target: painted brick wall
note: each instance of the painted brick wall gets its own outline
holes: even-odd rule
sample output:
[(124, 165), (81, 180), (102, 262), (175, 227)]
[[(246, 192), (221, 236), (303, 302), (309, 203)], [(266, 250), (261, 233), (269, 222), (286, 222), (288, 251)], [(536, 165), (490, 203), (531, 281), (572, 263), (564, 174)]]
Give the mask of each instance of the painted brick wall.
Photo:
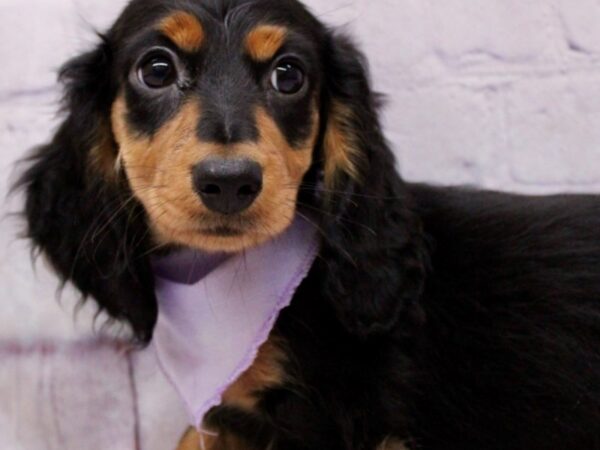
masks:
[(530, 192), (579, 191), (599, 191), (600, 184), (600, 3), (594, 0), (578, 0), (576, 9), (571, 0), (375, 0), (357, 0), (355, 4), (351, 24), (371, 59), (376, 87), (390, 96), (385, 125), (398, 154), (402, 173), (406, 178), (451, 183), (472, 183), (488, 187)]
[[(594, 0), (361, 0), (312, 0), (308, 2), (323, 20), (351, 32), (372, 61), (374, 86), (389, 97), (383, 122), (398, 157), (401, 173), (408, 179), (453, 184), (475, 184), (486, 187), (535, 193), (563, 191), (600, 191), (600, 1)], [(65, 60), (95, 42), (90, 28), (105, 29), (115, 17), (126, 0), (0, 0), (0, 195), (3, 199), (14, 176), (14, 164), (31, 146), (47, 140), (56, 123), (55, 110), (58, 93), (54, 71)], [(28, 353), (47, 355), (44, 345), (36, 347), (36, 342), (65, 342), (67, 346), (90, 338), (94, 308), (85, 308), (73, 319), (76, 294), (67, 290), (60, 305), (54, 301), (56, 279), (41, 263), (33, 273), (26, 243), (15, 238), (20, 224), (5, 214), (17, 210), (22, 200), (17, 195), (0, 206), (0, 352), (5, 363), (14, 352), (13, 341), (29, 342)], [(127, 436), (136, 431), (143, 449), (167, 449), (185, 421), (173, 395), (146, 355), (134, 360), (133, 383), (136, 387), (138, 424)], [(39, 379), (23, 379), (31, 371), (19, 355), (14, 367), (6, 363), (0, 368), (0, 392), (16, 393), (7, 380), (21, 380), (22, 398), (38, 399), (31, 390), (53, 375), (40, 372)], [(7, 422), (0, 411), (0, 435), (14, 439), (7, 448), (37, 448), (18, 433), (45, 423), (31, 418), (26, 407), (18, 407)], [(103, 369), (117, 385), (132, 377), (122, 359), (115, 357)], [(56, 445), (63, 450), (71, 447)]]
[[(342, 27), (354, 35), (371, 60), (375, 87), (389, 96), (384, 123), (398, 156), (402, 173), (410, 179), (455, 183), (472, 183), (495, 188), (539, 192), (566, 190), (586, 191), (600, 189), (600, 128), (595, 124), (600, 110), (600, 6), (596, 0), (579, 0), (575, 9), (571, 0), (309, 0), (310, 4), (323, 20)], [(65, 59), (94, 40), (88, 25), (103, 29), (111, 22), (125, 0), (99, 1), (91, 0), (29, 0), (26, 12), (21, 0), (0, 0), (0, 39), (17, 45), (4, 46), (2, 52), (5, 66), (0, 77), (0, 109), (9, 109), (9, 132), (19, 132), (24, 117), (38, 121), (35, 137), (43, 138), (49, 133), (50, 99), (55, 87), (53, 70)], [(33, 109), (30, 99), (44, 99)], [(21, 104), (16, 118), (11, 113)]]

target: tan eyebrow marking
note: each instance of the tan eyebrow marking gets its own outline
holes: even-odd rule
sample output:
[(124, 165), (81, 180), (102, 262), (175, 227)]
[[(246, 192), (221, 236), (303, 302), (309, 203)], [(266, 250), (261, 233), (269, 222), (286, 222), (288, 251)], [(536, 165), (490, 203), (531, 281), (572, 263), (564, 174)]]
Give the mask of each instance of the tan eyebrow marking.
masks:
[(178, 11), (160, 21), (159, 30), (182, 50), (190, 52), (198, 51), (201, 47), (205, 38), (204, 30), (199, 20), (191, 14), (183, 11)]
[(248, 33), (245, 42), (246, 50), (251, 57), (253, 59), (259, 62), (264, 62), (270, 60), (277, 52), (283, 44), (288, 31), (285, 27), (273, 25), (259, 25)]

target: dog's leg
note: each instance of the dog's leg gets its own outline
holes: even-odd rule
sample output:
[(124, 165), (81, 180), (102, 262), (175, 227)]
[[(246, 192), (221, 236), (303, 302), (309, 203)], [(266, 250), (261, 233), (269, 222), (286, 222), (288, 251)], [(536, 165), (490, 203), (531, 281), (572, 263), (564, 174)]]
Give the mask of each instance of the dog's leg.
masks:
[[(225, 435), (220, 437), (207, 435), (202, 435), (194, 429), (190, 428), (186, 433), (180, 442), (176, 450), (249, 450), (249, 447), (245, 447), (239, 440), (230, 435)], [(408, 450), (404, 443), (400, 441), (391, 438), (387, 438), (378, 446), (377, 450)]]
[(178, 445), (176, 450), (201, 450), (201, 443), (200, 445), (201, 439), (200, 435), (195, 429), (191, 428), (187, 430), (187, 431), (180, 441)]
[(380, 445), (377, 449), (378, 450), (408, 450), (404, 443), (398, 440), (391, 438), (386, 438)]
[(241, 439), (229, 433), (223, 433), (216, 435), (203, 434), (190, 427), (181, 440), (176, 450), (253, 450), (253, 448), (244, 443)]
[[(223, 395), (223, 405), (227, 411), (236, 411), (236, 414), (244, 416), (249, 415), (256, 416), (256, 405), (260, 399), (263, 392), (271, 388), (282, 384), (285, 377), (281, 363), (286, 360), (285, 354), (281, 349), (281, 343), (277, 338), (271, 337), (260, 349), (254, 363)], [(221, 429), (218, 437), (207, 434), (202, 434), (190, 428), (179, 443), (177, 450), (252, 450), (241, 438), (235, 436), (230, 429)], [(216, 408), (213, 414), (223, 414), (223, 408)]]
[(193, 428), (189, 428), (181, 440), (176, 450), (226, 450), (230, 448), (233, 450), (237, 450), (239, 447), (229, 447), (227, 443), (227, 439), (217, 435), (202, 433)]

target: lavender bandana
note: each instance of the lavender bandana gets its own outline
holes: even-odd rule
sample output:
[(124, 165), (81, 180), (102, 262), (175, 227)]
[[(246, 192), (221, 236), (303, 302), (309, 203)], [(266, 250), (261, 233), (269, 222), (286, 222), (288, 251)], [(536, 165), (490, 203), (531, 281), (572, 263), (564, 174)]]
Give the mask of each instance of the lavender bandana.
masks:
[(205, 415), (211, 408), (220, 404), (224, 391), (252, 365), (262, 344), (266, 342), (280, 312), (289, 305), (296, 290), (307, 275), (318, 253), (319, 243), (315, 227), (302, 218), (298, 218), (283, 235), (259, 247), (234, 255), (204, 253), (185, 251), (158, 261), (155, 266), (159, 315), (153, 345), (161, 367), (184, 401), (193, 425), (199, 428)]

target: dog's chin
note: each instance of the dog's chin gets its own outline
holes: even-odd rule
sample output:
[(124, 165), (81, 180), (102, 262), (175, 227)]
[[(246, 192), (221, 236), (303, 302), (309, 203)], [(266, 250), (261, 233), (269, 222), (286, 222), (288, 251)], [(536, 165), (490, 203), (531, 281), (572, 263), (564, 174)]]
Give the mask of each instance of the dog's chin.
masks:
[(167, 228), (163, 226), (155, 226), (155, 237), (161, 244), (181, 246), (205, 252), (216, 253), (238, 253), (264, 244), (282, 234), (291, 224), (293, 216), (288, 219), (280, 218), (276, 221), (265, 223), (253, 221), (245, 226), (238, 221), (234, 224), (229, 224), (225, 221), (210, 226), (202, 225), (177, 228)]

